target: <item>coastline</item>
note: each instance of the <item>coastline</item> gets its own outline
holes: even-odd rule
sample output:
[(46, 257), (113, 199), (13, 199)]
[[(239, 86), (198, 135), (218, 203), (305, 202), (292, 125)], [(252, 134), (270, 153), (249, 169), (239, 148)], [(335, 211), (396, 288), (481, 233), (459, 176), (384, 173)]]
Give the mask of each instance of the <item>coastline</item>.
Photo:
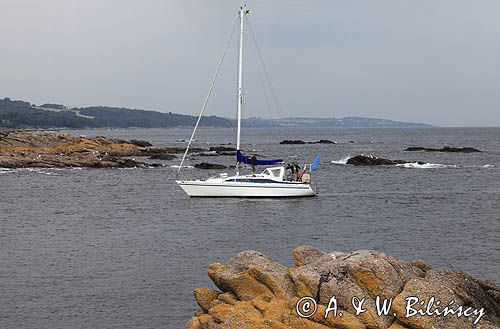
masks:
[(325, 252), (310, 246), (301, 246), (292, 250), (296, 267), (288, 268), (274, 261), (262, 253), (250, 250), (241, 252), (232, 257), (227, 264), (213, 263), (208, 267), (208, 275), (219, 290), (200, 288), (194, 289), (194, 297), (200, 308), (186, 325), (186, 329), (218, 328), (222, 329), (239, 328), (289, 328), (318, 329), (334, 328), (351, 329), (374, 328), (407, 329), (440, 328), (500, 328), (500, 285), (492, 281), (476, 279), (463, 272), (435, 269), (421, 260), (404, 261), (375, 251), (363, 250), (348, 252)]

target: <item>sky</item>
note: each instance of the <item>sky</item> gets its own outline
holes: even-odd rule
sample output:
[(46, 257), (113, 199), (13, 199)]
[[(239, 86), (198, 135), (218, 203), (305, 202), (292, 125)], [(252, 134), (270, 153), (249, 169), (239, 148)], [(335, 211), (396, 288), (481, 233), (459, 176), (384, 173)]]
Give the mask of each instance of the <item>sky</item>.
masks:
[[(500, 126), (500, 1), (496, 0), (306, 0), (249, 0), (245, 3), (252, 12), (248, 17), (284, 116), (293, 117), (334, 117), (359, 116), (427, 123), (440, 126)], [(0, 97), (26, 100), (36, 104), (52, 102), (79, 107), (101, 105), (146, 109), (195, 115), (199, 112), (236, 18), (241, 1), (219, 0), (0, 0)], [(245, 34), (244, 117), (279, 118), (247, 28)], [(234, 35), (207, 108), (207, 114), (234, 117), (236, 104), (237, 39)]]

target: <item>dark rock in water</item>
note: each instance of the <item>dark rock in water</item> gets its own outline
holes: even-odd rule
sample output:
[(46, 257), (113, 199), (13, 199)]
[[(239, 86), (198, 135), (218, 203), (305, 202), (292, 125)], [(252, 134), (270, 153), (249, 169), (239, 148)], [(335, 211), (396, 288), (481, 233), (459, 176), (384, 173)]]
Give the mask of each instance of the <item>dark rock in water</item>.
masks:
[(284, 140), (279, 143), (281, 144), (305, 144), (307, 143), (301, 140)]
[[(184, 147), (164, 147), (158, 148), (160, 147), (155, 147), (154, 150), (157, 153), (165, 153), (182, 154), (185, 152), (186, 148)], [(189, 149), (189, 153), (195, 153), (204, 152), (208, 150), (201, 148), (196, 148), (192, 147)]]
[(443, 146), (443, 147), (439, 149), (437, 148), (417, 147), (410, 147), (405, 150), (406, 151), (417, 151), (438, 152), (443, 152), (462, 153), (468, 153), (483, 152), (479, 150), (471, 147), (465, 147), (459, 148), (447, 146)]
[(160, 167), (164, 167), (165, 165), (158, 163), (152, 163), (148, 165), (151, 167), (155, 167), (153, 168)]
[(172, 160), (178, 158), (175, 155), (171, 154), (155, 154), (150, 156), (150, 159), (163, 160)]
[(210, 146), (209, 151), (222, 152), (232, 151), (235, 152), (237, 151), (236, 148), (223, 146), (214, 146), (216, 147), (211, 147)]
[(144, 147), (146, 148), (141, 148), (140, 153), (141, 156), (147, 156), (152, 155), (163, 154), (168, 153), (167, 149), (158, 147)]
[(216, 153), (219, 155), (224, 156), (236, 156), (236, 151), (221, 151)]
[[(169, 147), (157, 147), (154, 146), (150, 147), (137, 147), (137, 149), (135, 153), (129, 155), (148, 156), (153, 156), (167, 154), (180, 154), (185, 152), (185, 148)], [(191, 154), (193, 153), (206, 151), (207, 150), (196, 148), (194, 148), (189, 150), (190, 155)]]
[(203, 152), (196, 155), (203, 156), (216, 156), (220, 155), (229, 156), (235, 156), (237, 151), (236, 149), (232, 147), (222, 146), (217, 146), (213, 147), (210, 147), (208, 152)]
[[(327, 252), (308, 246), (299, 246), (293, 252), (296, 266), (292, 267), (282, 265), (259, 252), (249, 250), (238, 253), (229, 260), (227, 264), (213, 263), (208, 267), (208, 275), (218, 289), (197, 288), (194, 292), (194, 297), (200, 308), (186, 325), (186, 329), (216, 328), (221, 329), (244, 328), (279, 328), (324, 329), (331, 328), (360, 329), (364, 328), (417, 329), (439, 328), (482, 329), (500, 328), (500, 287), (496, 282), (480, 280), (462, 272), (434, 269), (420, 260), (406, 261), (376, 251), (362, 250), (350, 252)], [(425, 312), (426, 308), (443, 311), (446, 305), (450, 310), (469, 309), (461, 315), (452, 312), (446, 316), (407, 316), (409, 298), (418, 299), (413, 309)], [(309, 318), (300, 318), (294, 310), (298, 299), (305, 296), (315, 298), (317, 305), (317, 313)], [(376, 298), (391, 300), (391, 311), (389, 315), (378, 315)], [(332, 296), (336, 297), (342, 317), (325, 316)], [(357, 314), (351, 305), (354, 296), (364, 300), (362, 313)], [(431, 296), (436, 299), (433, 308), (430, 300)]]
[(150, 142), (142, 140), (139, 140), (133, 139), (129, 141), (130, 143), (139, 147), (149, 147), (153, 146)]
[(279, 143), (281, 144), (336, 144), (336, 142), (330, 140), (322, 139), (321, 140), (312, 142), (306, 142), (302, 140), (284, 140)]
[(204, 162), (203, 163), (195, 164), (194, 167), (200, 169), (226, 169), (227, 167), (223, 165), (219, 164), (216, 164)]
[[(393, 160), (381, 158), (379, 158), (372, 156), (357, 155), (348, 159), (346, 163), (349, 164), (357, 166), (366, 166), (389, 165), (394, 165), (401, 164), (410, 163), (410, 161), (400, 160)], [(417, 161), (417, 163), (421, 165), (425, 164), (425, 162)]]
[(309, 142), (308, 144), (336, 144), (336, 142), (330, 140), (322, 139), (321, 140), (313, 142)]

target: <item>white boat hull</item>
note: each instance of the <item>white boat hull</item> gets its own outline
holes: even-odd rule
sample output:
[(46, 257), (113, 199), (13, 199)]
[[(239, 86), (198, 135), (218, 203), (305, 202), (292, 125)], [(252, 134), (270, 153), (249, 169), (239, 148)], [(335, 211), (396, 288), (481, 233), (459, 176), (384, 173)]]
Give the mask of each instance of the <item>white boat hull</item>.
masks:
[(288, 182), (286, 183), (252, 183), (232, 182), (222, 181), (224, 182), (206, 181), (176, 181), (179, 186), (191, 197), (264, 197), (268, 198), (277, 197), (307, 197), (316, 195), (310, 184)]

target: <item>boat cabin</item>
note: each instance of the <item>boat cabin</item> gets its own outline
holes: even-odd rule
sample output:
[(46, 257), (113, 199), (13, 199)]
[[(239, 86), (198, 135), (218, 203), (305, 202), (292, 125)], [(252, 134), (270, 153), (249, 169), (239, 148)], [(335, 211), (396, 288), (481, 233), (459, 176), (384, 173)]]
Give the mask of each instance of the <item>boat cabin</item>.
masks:
[(276, 167), (266, 168), (260, 175), (263, 177), (277, 181), (283, 181), (285, 176), (285, 168), (281, 166), (280, 167)]
[(268, 183), (285, 182), (285, 167), (272, 167), (270, 168), (266, 168), (262, 173), (258, 174), (253, 174), (242, 176), (237, 176), (227, 177), (226, 173), (221, 174), (220, 177), (221, 178), (228, 182), (240, 182), (263, 183)]

